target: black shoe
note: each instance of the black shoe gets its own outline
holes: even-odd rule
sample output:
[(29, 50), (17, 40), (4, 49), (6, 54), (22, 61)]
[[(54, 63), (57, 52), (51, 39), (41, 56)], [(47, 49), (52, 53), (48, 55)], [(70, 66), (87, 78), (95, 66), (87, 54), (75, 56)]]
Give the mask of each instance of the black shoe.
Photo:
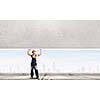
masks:
[(39, 77), (36, 77), (37, 80), (39, 80)]
[(30, 77), (30, 79), (35, 79), (32, 77)]

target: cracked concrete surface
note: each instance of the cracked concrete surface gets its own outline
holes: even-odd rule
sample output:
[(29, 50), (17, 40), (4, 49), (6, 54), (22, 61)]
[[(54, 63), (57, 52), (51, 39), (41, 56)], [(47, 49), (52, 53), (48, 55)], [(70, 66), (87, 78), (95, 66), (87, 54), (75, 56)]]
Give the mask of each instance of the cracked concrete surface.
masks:
[(0, 20), (0, 48), (100, 48), (100, 21), (98, 20)]

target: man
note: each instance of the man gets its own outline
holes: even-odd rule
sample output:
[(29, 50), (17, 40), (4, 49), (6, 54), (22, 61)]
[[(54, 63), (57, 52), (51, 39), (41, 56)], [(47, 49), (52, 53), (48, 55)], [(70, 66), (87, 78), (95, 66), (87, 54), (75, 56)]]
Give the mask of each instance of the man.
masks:
[(39, 75), (37, 67), (37, 62), (36, 57), (37, 57), (41, 55), (41, 48), (40, 50), (40, 54), (36, 54), (36, 51), (34, 50), (32, 50), (31, 54), (29, 53), (31, 49), (30, 48), (27, 52), (28, 55), (31, 56), (32, 59), (31, 64), (31, 77), (32, 79), (34, 75), (33, 68), (35, 71), (36, 79), (39, 79)]

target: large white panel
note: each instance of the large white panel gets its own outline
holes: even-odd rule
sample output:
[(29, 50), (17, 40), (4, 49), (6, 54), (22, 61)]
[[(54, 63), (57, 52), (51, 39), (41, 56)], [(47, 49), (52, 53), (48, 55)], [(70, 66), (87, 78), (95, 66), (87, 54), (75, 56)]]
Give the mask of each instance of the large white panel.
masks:
[(100, 21), (98, 20), (1, 20), (0, 23), (0, 48), (99, 48), (100, 46)]

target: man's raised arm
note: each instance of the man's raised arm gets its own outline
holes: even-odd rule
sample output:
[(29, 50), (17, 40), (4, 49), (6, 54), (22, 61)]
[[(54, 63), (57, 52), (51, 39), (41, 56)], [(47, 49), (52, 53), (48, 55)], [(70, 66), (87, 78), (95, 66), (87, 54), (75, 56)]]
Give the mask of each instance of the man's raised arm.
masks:
[(40, 49), (40, 54), (37, 55), (40, 56), (42, 55), (42, 49)]
[(28, 49), (27, 53), (30, 57), (32, 55), (29, 53), (31, 49)]

